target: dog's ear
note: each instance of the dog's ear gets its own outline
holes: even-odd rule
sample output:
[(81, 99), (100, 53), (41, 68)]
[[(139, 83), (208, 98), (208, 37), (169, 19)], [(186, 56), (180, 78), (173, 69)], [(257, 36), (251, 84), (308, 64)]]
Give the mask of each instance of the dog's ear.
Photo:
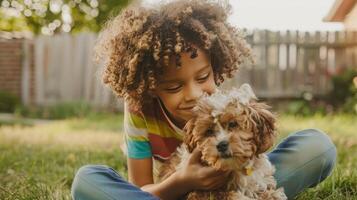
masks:
[(195, 125), (196, 120), (194, 119), (190, 119), (186, 124), (183, 130), (184, 130), (184, 133), (183, 142), (187, 145), (188, 149), (188, 150), (191, 154), (192, 152), (196, 147), (196, 143), (194, 139), (194, 135), (193, 132)]
[(257, 150), (256, 155), (266, 152), (269, 148), (273, 146), (276, 135), (276, 129), (275, 124), (276, 118), (274, 114), (268, 110), (269, 108), (266, 104), (260, 103), (255, 103), (257, 102), (253, 103), (253, 107), (256, 111), (254, 116), (253, 117), (254, 122), (255, 120), (256, 126), (254, 129), (254, 136), (257, 147)]

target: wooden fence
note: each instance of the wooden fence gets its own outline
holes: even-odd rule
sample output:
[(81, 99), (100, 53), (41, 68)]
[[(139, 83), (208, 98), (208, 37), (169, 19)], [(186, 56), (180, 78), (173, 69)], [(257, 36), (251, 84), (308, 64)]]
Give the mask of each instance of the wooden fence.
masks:
[(273, 98), (282, 98), (301, 97), (302, 94), (307, 92), (317, 96), (326, 94), (331, 88), (331, 76), (338, 73), (345, 68), (353, 68), (357, 69), (357, 32), (293, 32), (289, 31), (283, 32), (259, 31), (248, 32), (247, 38), (253, 49), (256, 60), (255, 64), (243, 67), (236, 78), (226, 84), (230, 86), (237, 85), (246, 82), (250, 83), (260, 97)]
[[(242, 67), (235, 78), (226, 82), (222, 87), (237, 86), (244, 82), (252, 85), (258, 97), (273, 98), (284, 98), (299, 97), (303, 92), (308, 92), (314, 95), (323, 95), (331, 89), (330, 77), (343, 68), (350, 67), (357, 68), (357, 32), (291, 32), (252, 31), (247, 33), (247, 39), (252, 46), (257, 61), (253, 64)], [(114, 105), (116, 101), (110, 91), (102, 84), (100, 79), (101, 67), (93, 63), (93, 48), (96, 38), (95, 34), (84, 33), (76, 36), (66, 35), (59, 35), (50, 37), (40, 36), (33, 40), (34, 52), (25, 51), (25, 59), (27, 54), (33, 54), (35, 69), (35, 104), (46, 105), (60, 102), (79, 101), (85, 101), (100, 107)]]
[(76, 102), (80, 101), (89, 103), (96, 107), (104, 107), (116, 105), (117, 102), (109, 89), (102, 84), (100, 76), (102, 68), (94, 62), (93, 48), (96, 38), (96, 34), (92, 34), (87, 33), (75, 36), (67, 35), (59, 35), (51, 37), (41, 36), (36, 38), (33, 42), (34, 47), (35, 69), (35, 97), (35, 104), (40, 105), (49, 105), (61, 102)]

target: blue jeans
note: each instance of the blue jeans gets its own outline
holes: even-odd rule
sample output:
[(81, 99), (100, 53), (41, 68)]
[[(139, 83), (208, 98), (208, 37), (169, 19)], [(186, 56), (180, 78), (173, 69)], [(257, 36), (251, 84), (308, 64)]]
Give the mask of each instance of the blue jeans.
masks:
[[(275, 178), (276, 178), (278, 187), (283, 187), (285, 192), (289, 199), (293, 198), (300, 192), (307, 188), (315, 186), (326, 178), (332, 171), (336, 161), (336, 148), (327, 135), (320, 131), (315, 129), (306, 129), (292, 134), (286, 138), (272, 151), (268, 155), (269, 159), (276, 168)], [(124, 180), (115, 170), (106, 166), (98, 165), (88, 165), (80, 168), (75, 177), (72, 186), (72, 197), (76, 200), (156, 200), (159, 199)]]

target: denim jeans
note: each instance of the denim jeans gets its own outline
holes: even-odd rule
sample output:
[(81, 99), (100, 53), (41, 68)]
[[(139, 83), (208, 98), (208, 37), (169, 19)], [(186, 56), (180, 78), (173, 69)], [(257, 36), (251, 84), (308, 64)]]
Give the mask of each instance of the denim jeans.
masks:
[[(269, 159), (276, 168), (276, 172), (274, 176), (276, 179), (278, 187), (283, 187), (285, 192), (289, 199), (293, 198), (300, 192), (307, 188), (315, 186), (326, 178), (332, 171), (336, 161), (336, 148), (327, 135), (320, 131), (315, 129), (307, 129), (290, 134), (268, 154)], [(72, 197), (76, 200), (157, 200), (158, 198), (125, 181), (114, 169), (101, 165), (87, 165), (80, 168), (75, 176), (72, 186)]]

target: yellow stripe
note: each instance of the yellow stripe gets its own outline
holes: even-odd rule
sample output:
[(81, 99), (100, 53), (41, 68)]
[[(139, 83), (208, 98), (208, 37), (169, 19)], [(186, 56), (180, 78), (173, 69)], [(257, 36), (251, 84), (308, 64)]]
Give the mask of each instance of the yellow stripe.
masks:
[(147, 129), (146, 124), (144, 119), (132, 113), (127, 113), (126, 117), (127, 121), (127, 123), (130, 123), (128, 124), (139, 129), (142, 128)]
[[(146, 129), (149, 133), (157, 135), (163, 137), (167, 138), (171, 138), (173, 137), (179, 140), (183, 140), (182, 136), (175, 131), (166, 123), (161, 120), (155, 118), (149, 117), (144, 118), (148, 121), (145, 121), (142, 117), (137, 115), (133, 113), (127, 112), (125, 116), (127, 121), (128, 124), (129, 122), (129, 125), (138, 129)], [(129, 136), (132, 137), (141, 137), (139, 136)]]
[(183, 140), (182, 136), (172, 129), (168, 124), (156, 119), (150, 118), (148, 118), (147, 129), (148, 127), (148, 132), (152, 134), (158, 135), (162, 137), (167, 137), (165, 138), (173, 137), (179, 140)]
[(148, 138), (144, 136), (135, 136), (127, 135), (129, 138), (129, 140), (138, 141), (148, 141)]

